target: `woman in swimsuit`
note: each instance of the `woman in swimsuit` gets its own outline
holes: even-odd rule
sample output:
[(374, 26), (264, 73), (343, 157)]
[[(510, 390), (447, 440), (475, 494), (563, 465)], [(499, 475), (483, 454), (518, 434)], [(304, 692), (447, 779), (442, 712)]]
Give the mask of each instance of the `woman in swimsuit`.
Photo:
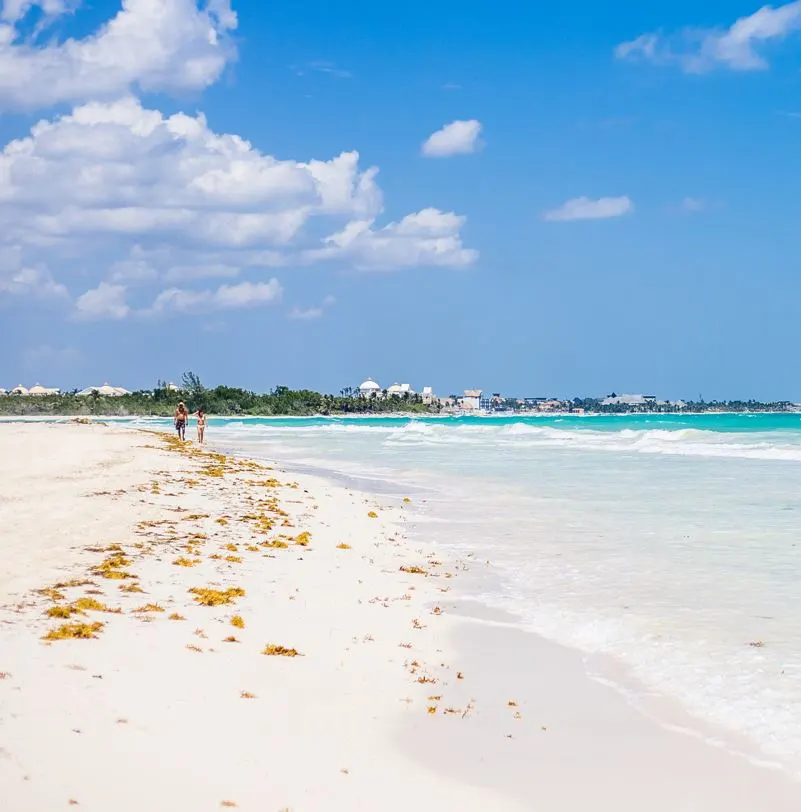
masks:
[(185, 432), (188, 416), (188, 412), (183, 402), (179, 402), (174, 415), (175, 426), (179, 439), (183, 441), (185, 440)]
[(204, 444), (204, 439), (206, 423), (206, 417), (205, 413), (202, 408), (197, 411), (196, 415), (197, 419), (197, 435), (199, 444)]

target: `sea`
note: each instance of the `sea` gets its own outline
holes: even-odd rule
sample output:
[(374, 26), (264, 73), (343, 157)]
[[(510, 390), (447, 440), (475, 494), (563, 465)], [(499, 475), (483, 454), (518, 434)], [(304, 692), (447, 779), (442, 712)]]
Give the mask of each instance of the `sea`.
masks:
[(473, 599), (514, 614), (526, 628), (559, 643), (617, 663), (633, 684), (677, 702), (690, 716), (749, 743), (775, 763), (801, 776), (801, 414), (668, 415), (254, 419), (210, 419), (208, 437), (220, 448), (280, 461), (291, 468), (324, 474), (362, 489), (412, 497), (419, 516), (414, 531), (447, 551), (491, 564), (485, 575), (467, 581)]

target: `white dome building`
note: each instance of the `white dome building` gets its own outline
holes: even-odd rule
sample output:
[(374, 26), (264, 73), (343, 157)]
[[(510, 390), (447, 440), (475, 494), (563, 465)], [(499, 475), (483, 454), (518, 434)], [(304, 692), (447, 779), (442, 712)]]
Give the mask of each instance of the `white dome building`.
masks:
[(380, 385), (370, 378), (367, 378), (359, 387), (359, 394), (364, 397), (369, 397), (374, 393), (378, 396), (382, 392)]
[(28, 390), (27, 395), (32, 396), (41, 396), (59, 394), (60, 390), (57, 388), (48, 388), (44, 387), (37, 383), (32, 387)]
[(96, 387), (89, 387), (78, 392), (77, 395), (81, 397), (87, 397), (93, 395), (94, 392), (101, 396), (112, 397), (118, 397), (126, 394), (130, 394), (128, 391), (120, 387), (113, 387), (106, 382), (102, 386)]

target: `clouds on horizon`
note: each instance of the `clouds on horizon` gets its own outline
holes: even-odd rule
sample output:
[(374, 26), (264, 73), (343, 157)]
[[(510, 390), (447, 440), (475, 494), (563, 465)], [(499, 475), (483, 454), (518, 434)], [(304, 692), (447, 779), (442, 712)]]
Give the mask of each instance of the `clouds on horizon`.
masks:
[(661, 32), (643, 34), (630, 41), (622, 43), (615, 48), (615, 56), (621, 60), (649, 62), (653, 64), (678, 66), (687, 73), (704, 73), (719, 67), (737, 71), (766, 70), (770, 65), (758, 51), (758, 47), (783, 38), (801, 29), (801, 0), (796, 0), (779, 6), (765, 5), (751, 15), (740, 18), (727, 28), (687, 28), (675, 34), (666, 35)]

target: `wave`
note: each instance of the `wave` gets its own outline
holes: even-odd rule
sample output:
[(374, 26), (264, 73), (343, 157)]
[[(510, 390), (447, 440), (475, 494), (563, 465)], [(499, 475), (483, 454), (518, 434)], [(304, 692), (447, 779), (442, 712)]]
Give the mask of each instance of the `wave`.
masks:
[(384, 421), (330, 419), (302, 422), (244, 423), (238, 420), (223, 423), (214, 429), (228, 436), (247, 433), (249, 439), (267, 440), (320, 442), (322, 436), (338, 437), (352, 436), (379, 448), (407, 448), (478, 446), (501, 449), (505, 452), (533, 453), (538, 448), (559, 448), (579, 451), (787, 461), (801, 461), (801, 423), (794, 422), (781, 429), (760, 430), (759, 421), (751, 421), (752, 430), (712, 430), (688, 425), (692, 418), (671, 422), (655, 418), (636, 421), (638, 426), (621, 426), (618, 419), (604, 427), (592, 422), (565, 421), (558, 424), (543, 424), (537, 419), (502, 423), (483, 420), (469, 422), (419, 419)]

